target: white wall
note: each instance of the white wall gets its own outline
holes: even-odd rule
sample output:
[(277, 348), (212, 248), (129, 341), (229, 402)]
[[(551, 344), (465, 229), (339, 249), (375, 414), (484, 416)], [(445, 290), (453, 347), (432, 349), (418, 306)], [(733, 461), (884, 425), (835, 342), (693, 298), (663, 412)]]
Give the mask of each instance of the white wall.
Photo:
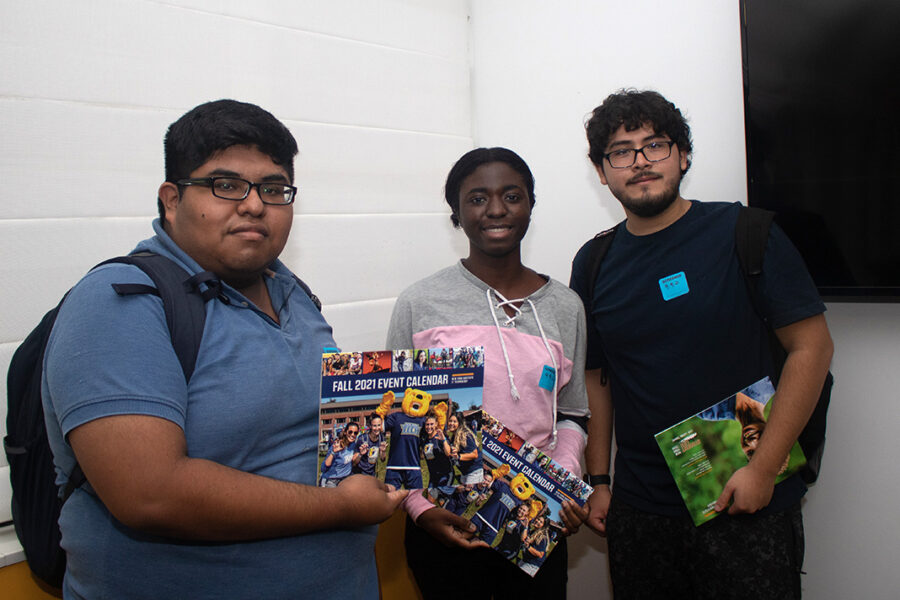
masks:
[[(741, 60), (738, 2), (635, 0), (625, 3), (578, 1), (547, 3), (534, 0), (493, 0), (472, 2), (472, 69), (473, 125), (476, 145), (505, 145), (521, 153), (535, 173), (537, 202), (532, 229), (526, 239), (526, 263), (563, 281), (568, 281), (571, 257), (586, 239), (624, 218), (619, 205), (600, 183), (588, 159), (582, 119), (610, 93), (622, 87), (654, 88), (677, 104), (689, 117), (695, 145), (694, 164), (681, 189), (686, 198), (746, 202)], [(895, 567), (900, 544), (900, 523), (892, 507), (900, 489), (900, 473), (895, 456), (894, 431), (900, 421), (900, 404), (893, 401), (900, 386), (900, 305), (829, 304), (827, 317), (837, 347), (832, 369), (836, 377), (823, 473), (804, 505), (807, 539), (805, 597), (815, 599), (846, 598), (900, 598), (900, 571)], [(570, 563), (570, 598), (603, 598), (608, 589), (604, 541), (584, 532), (572, 540)]]

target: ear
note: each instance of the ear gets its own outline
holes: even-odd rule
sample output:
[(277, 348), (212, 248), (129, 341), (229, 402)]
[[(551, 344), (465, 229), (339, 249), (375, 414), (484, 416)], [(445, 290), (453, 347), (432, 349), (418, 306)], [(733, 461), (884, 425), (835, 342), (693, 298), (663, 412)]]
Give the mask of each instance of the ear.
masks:
[(688, 163), (688, 154), (684, 152), (679, 148), (679, 153), (680, 169), (682, 173), (687, 169)]
[(173, 182), (163, 182), (159, 188), (158, 193), (158, 197), (165, 209), (165, 220), (167, 225), (171, 226), (180, 201), (180, 196), (178, 187)]
[(594, 165), (595, 169), (597, 172), (602, 184), (607, 186), (608, 182), (603, 169), (602, 164), (600, 165)]

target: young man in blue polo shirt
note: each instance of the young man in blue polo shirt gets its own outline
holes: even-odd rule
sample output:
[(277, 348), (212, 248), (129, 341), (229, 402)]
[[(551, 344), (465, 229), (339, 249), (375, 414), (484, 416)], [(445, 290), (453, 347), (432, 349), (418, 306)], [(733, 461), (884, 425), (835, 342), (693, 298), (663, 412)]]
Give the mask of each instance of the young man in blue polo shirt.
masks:
[(372, 477), (350, 476), (334, 489), (315, 488), (321, 353), (334, 344), (330, 327), (279, 257), (287, 241), (293, 218), (293, 159), (298, 146), (287, 128), (261, 107), (224, 99), (196, 107), (171, 125), (165, 139), (166, 179), (157, 192), (160, 218), (153, 223), (155, 235), (136, 247), (166, 256), (193, 274), (210, 271), (223, 283), (217, 296), (206, 303), (205, 329), (192, 378), (187, 383), (172, 345), (160, 299), (147, 293), (119, 298), (111, 283), (153, 284), (143, 272), (131, 265), (113, 264), (94, 269), (76, 285), (62, 306), (46, 350), (43, 391), (49, 438), (62, 486), (77, 460), (88, 480), (63, 505), (60, 523), (67, 560), (64, 598), (265, 598), (328, 597), (351, 590), (357, 597), (378, 598), (373, 549), (376, 524), (391, 515), (406, 493), (391, 491)]

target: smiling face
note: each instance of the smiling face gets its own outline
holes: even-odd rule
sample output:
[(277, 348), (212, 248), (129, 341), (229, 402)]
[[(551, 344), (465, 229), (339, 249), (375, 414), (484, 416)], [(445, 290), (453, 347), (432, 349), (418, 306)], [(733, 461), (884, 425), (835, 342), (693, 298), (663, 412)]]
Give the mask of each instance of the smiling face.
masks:
[(524, 519), (528, 517), (529, 511), (529, 504), (520, 504), (517, 509), (517, 517), (520, 519)]
[(359, 428), (356, 424), (352, 424), (347, 426), (345, 430), (344, 434), (347, 440), (351, 443), (355, 441), (359, 433)]
[(373, 440), (378, 438), (383, 430), (383, 420), (379, 417), (372, 417), (370, 420), (368, 429), (369, 435)]
[[(623, 206), (629, 216), (648, 218), (654, 217), (665, 211), (678, 197), (682, 171), (687, 168), (687, 156), (676, 146), (672, 146), (672, 152), (668, 158), (655, 162), (649, 162), (641, 152), (636, 154), (634, 163), (630, 167), (613, 168), (605, 157), (596, 168), (601, 182), (609, 187), (610, 191)], [(650, 125), (646, 124), (632, 131), (626, 131), (624, 124), (611, 136), (605, 151), (607, 153), (619, 149), (637, 149), (655, 141), (669, 141), (668, 137), (662, 134), (657, 134)]]
[(493, 472), (489, 469), (483, 469), (483, 475), (482, 486), (486, 487), (490, 486), (493, 481)]
[(518, 251), (520, 243), (528, 229), (531, 212), (531, 204), (526, 185), (521, 175), (505, 162), (491, 162), (480, 166), (461, 182), (459, 196), (459, 219), (460, 225), (469, 239), (470, 256), (502, 257)]
[[(179, 188), (174, 183), (166, 182), (159, 188), (159, 197), (165, 207), (165, 228), (177, 245), (189, 255), (205, 270), (211, 271), (233, 286), (240, 288), (256, 281), (272, 261), (279, 256), (285, 245), (291, 228), (293, 214), (292, 205), (266, 205), (260, 200), (257, 189), (253, 188), (246, 199), (239, 201), (217, 198), (208, 186), (190, 186)], [(242, 178), (252, 182), (270, 182), (291, 183), (284, 168), (274, 163), (269, 156), (250, 146), (232, 146), (215, 154), (205, 163), (190, 174), (191, 179), (215, 176), (230, 176)]]

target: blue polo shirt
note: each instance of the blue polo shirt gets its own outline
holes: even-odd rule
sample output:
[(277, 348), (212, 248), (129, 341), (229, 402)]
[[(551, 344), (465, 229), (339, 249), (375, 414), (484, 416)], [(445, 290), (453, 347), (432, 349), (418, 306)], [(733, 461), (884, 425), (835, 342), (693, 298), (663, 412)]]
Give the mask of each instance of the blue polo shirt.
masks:
[[(153, 295), (118, 297), (110, 283), (152, 283), (142, 271), (130, 265), (107, 265), (90, 272), (75, 286), (61, 309), (47, 347), (43, 383), (44, 408), (60, 485), (74, 466), (74, 456), (64, 437), (73, 429), (92, 420), (113, 415), (144, 415), (167, 419), (185, 430), (188, 455), (267, 477), (315, 486), (322, 348), (334, 345), (331, 329), (284, 265), (276, 261), (266, 282), (280, 324), (254, 307), (243, 295), (225, 284), (221, 298), (206, 303), (206, 325), (193, 378), (186, 384), (167, 329), (161, 301)], [(64, 598), (295, 598), (303, 595), (327, 597), (352, 590), (355, 596), (378, 598), (374, 555), (375, 527), (354, 531), (333, 531), (243, 543), (191, 543), (134, 531), (116, 520), (91, 491), (79, 488), (65, 504), (61, 515), (62, 545), (68, 556)], [(202, 269), (179, 249), (155, 220), (156, 235), (136, 247), (166, 255), (194, 274)]]

